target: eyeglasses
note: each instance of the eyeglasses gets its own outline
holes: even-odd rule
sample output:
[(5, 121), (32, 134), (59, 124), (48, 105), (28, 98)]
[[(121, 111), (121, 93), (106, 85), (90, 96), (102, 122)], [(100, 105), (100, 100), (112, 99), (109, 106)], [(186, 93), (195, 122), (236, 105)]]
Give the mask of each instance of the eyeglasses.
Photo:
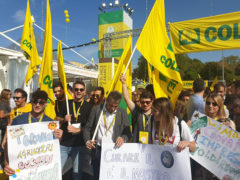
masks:
[(152, 101), (140, 101), (141, 104), (145, 104), (145, 102), (148, 106)]
[(78, 91), (82, 92), (86, 89), (82, 88), (75, 88), (74, 91), (78, 92)]
[(206, 101), (206, 105), (210, 105), (211, 103), (215, 108), (217, 105), (217, 103), (216, 102), (212, 102)]
[(13, 99), (19, 100), (19, 99), (23, 97), (13, 97)]
[(40, 105), (44, 105), (46, 102), (47, 101), (43, 101), (33, 100), (32, 103), (37, 105), (39, 102)]
[(93, 97), (99, 98), (100, 96), (98, 94), (94, 94)]

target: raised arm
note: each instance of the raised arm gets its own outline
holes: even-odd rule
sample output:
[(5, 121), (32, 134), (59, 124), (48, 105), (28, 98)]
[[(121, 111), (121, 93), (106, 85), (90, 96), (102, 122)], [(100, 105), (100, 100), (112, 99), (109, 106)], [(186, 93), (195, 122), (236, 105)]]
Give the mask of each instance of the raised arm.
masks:
[(129, 98), (129, 95), (126, 82), (126, 75), (122, 74), (120, 78), (120, 79), (122, 83), (122, 90), (124, 99), (128, 107), (131, 111), (134, 109), (135, 105), (133, 101)]

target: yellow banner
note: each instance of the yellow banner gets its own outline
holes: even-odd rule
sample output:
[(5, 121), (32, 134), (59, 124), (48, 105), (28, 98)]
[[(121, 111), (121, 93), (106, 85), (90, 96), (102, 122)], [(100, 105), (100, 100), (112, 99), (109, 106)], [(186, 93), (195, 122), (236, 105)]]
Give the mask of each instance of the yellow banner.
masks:
[(115, 62), (119, 60), (115, 59), (114, 58), (115, 63), (114, 61), (114, 72), (111, 70), (113, 69), (112, 66), (112, 58), (103, 58), (105, 59), (100, 59), (99, 62), (99, 71), (98, 82), (98, 86), (102, 86), (104, 89), (106, 93), (110, 88), (113, 77), (113, 73), (116, 71), (117, 67), (117, 62)]
[(176, 53), (188, 53), (197, 52), (218, 50), (229, 49), (235, 49), (240, 48), (240, 12), (231, 13), (220, 15), (203, 18), (185, 21), (173, 23), (169, 23), (170, 32), (174, 51)]
[[(183, 88), (186, 89), (192, 89), (193, 87), (193, 81), (183, 81)], [(205, 80), (204, 79), (205, 87), (208, 87), (208, 82), (209, 81)]]

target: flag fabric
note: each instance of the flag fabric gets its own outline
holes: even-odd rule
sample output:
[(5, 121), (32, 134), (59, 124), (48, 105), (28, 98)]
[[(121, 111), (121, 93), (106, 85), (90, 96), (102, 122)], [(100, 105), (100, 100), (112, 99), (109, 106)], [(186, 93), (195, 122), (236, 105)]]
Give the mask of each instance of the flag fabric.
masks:
[[(132, 39), (131, 34), (128, 39), (125, 47), (119, 62), (115, 73), (113, 78), (112, 83), (108, 92), (110, 93), (112, 90), (117, 91), (121, 93), (122, 95), (122, 84), (120, 80), (121, 73), (122, 74), (123, 74), (129, 60), (131, 56), (132, 50)], [(126, 72), (126, 76), (127, 80), (126, 84), (127, 84), (129, 96), (130, 100), (132, 97), (132, 71), (131, 73), (132, 66), (132, 62), (130, 62), (129, 66)], [(130, 112), (129, 108), (128, 110), (127, 107), (127, 106), (123, 98), (119, 106), (122, 108), (127, 109), (127, 111), (128, 115)]]
[(213, 81), (210, 87), (211, 91), (215, 90), (214, 89), (214, 87), (218, 82), (218, 77), (216, 76)]
[(201, 77), (199, 73), (198, 74), (198, 78), (201, 79)]
[(37, 66), (41, 64), (41, 62), (38, 53), (34, 35), (32, 21), (31, 17), (31, 13), (30, 9), (29, 0), (27, 2), (27, 7), (26, 12), (24, 25), (22, 34), (21, 45), (21, 49), (25, 51), (26, 58), (29, 60), (30, 60), (30, 62), (27, 73), (25, 78), (25, 82), (27, 86), (29, 81), (31, 79), (37, 71)]
[(147, 62), (148, 70), (149, 83), (152, 84), (153, 84), (153, 77), (152, 72), (153, 74), (152, 70), (153, 72), (152, 67), (153, 69), (152, 65)]
[[(155, 71), (153, 81), (154, 90), (156, 98), (161, 97), (168, 97), (172, 102), (174, 106), (175, 103), (174, 99), (178, 96), (182, 89), (182, 82), (178, 67), (176, 62), (174, 53), (166, 31), (165, 19), (165, 15), (164, 0), (156, 0), (156, 1), (144, 26), (136, 45), (138, 49), (148, 62), (154, 67)], [(159, 72), (161, 78), (167, 80), (162, 82), (159, 78)]]
[(72, 97), (67, 90), (67, 85), (65, 73), (64, 67), (64, 63), (62, 51), (61, 41), (59, 41), (58, 46), (57, 60), (58, 68), (58, 75), (59, 77), (64, 90), (65, 95), (67, 95), (68, 99), (73, 99)]
[(39, 81), (40, 89), (44, 91), (48, 94), (48, 99), (49, 99), (47, 107), (45, 109), (45, 114), (51, 118), (54, 119), (56, 115), (54, 105), (55, 107), (55, 100), (53, 90), (53, 77), (52, 66), (53, 62), (52, 43), (52, 30), (51, 15), (49, 3), (49, 0), (47, 0), (47, 7), (46, 14), (45, 27), (44, 40), (44, 44), (42, 60), (40, 73), (39, 77)]

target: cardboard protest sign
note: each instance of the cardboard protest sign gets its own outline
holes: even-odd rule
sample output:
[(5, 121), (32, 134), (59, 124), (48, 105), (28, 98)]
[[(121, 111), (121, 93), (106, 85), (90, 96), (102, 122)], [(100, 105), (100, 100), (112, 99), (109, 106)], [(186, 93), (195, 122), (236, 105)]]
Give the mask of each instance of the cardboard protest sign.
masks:
[(240, 180), (240, 143), (239, 132), (235, 131), (219, 122), (206, 116), (200, 115), (198, 119), (196, 119), (196, 111), (194, 114), (195, 119), (192, 123), (190, 128), (192, 135), (195, 139), (197, 148), (195, 152), (191, 154), (191, 158), (198, 162), (200, 164), (221, 179), (225, 176), (231, 177), (231, 180)]
[(53, 136), (53, 130), (59, 126), (58, 122), (42, 122), (40, 123), (34, 123), (21, 125), (11, 126), (7, 126), (8, 140), (8, 149), (9, 163), (10, 167), (14, 169), (16, 173), (10, 177), (10, 180), (62, 180), (61, 172), (61, 168), (60, 149), (59, 140)]
[(190, 162), (189, 153), (189, 149), (187, 148), (183, 151), (181, 153), (177, 152), (176, 147), (144, 144), (130, 143), (125, 143), (122, 147), (118, 148), (114, 148), (114, 144), (108, 143), (103, 143), (102, 146), (101, 158), (100, 175), (100, 180), (118, 180), (122, 179), (143, 180), (147, 179), (156, 180), (190, 180), (191, 178)]

